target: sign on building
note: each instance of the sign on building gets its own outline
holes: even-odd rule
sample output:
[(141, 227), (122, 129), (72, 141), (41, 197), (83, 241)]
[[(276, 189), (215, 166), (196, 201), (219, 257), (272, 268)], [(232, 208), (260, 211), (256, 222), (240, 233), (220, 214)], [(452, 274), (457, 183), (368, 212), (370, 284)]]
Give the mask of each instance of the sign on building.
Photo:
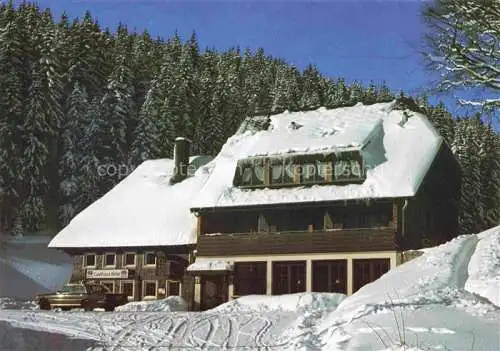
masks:
[(87, 274), (86, 275), (87, 279), (107, 279), (109, 278), (114, 279), (114, 278), (121, 279), (127, 279), (129, 274), (128, 269), (116, 269), (114, 270), (87, 270)]

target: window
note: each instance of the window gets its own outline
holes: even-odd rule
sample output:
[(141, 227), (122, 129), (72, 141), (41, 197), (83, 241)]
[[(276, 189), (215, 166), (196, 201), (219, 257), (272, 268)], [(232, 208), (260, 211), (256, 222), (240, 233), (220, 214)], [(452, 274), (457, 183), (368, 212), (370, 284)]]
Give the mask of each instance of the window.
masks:
[(333, 172), (332, 166), (332, 162), (330, 161), (318, 161), (316, 162), (317, 172), (317, 181), (322, 182), (327, 182), (331, 181), (332, 177), (332, 170)]
[(135, 253), (126, 253), (125, 252), (123, 261), (124, 259), (123, 265), (126, 266), (135, 266), (136, 264), (136, 257)]
[(334, 164), (334, 179), (339, 180), (362, 179), (362, 169), (360, 160), (355, 158), (344, 157), (340, 159), (337, 159)]
[(151, 298), (152, 297), (156, 298), (157, 286), (157, 282), (155, 281), (143, 281), (143, 297), (147, 297)]
[(265, 163), (263, 158), (255, 158), (257, 159), (245, 160), (238, 162), (236, 173), (234, 180), (235, 183), (242, 186), (262, 186), (266, 184), (266, 176)]
[(134, 292), (135, 294), (134, 287), (134, 282), (132, 281), (123, 281), (121, 284), (121, 292), (127, 295), (129, 301), (130, 300), (134, 300)]
[(276, 159), (271, 159), (269, 163), (270, 171), (269, 181), (271, 185), (278, 185), (283, 183), (283, 177), (284, 169), (283, 160), (278, 158), (278, 159), (274, 158)]
[(312, 262), (312, 271), (313, 277), (312, 286), (313, 292), (330, 292), (347, 294), (347, 260), (320, 260)]
[(112, 281), (102, 281), (101, 284), (109, 290), (109, 292), (113, 293), (114, 291), (115, 283)]
[(295, 163), (293, 158), (289, 158), (284, 160), (284, 164), (283, 183), (286, 184), (294, 184), (295, 182), (296, 176), (298, 172), (299, 168), (299, 166)]
[(301, 165), (301, 183), (315, 183), (316, 181), (316, 172), (317, 174), (316, 166), (315, 162), (306, 162)]
[(156, 256), (154, 252), (148, 252), (144, 254), (144, 265), (151, 266), (155, 266), (156, 264)]
[(115, 265), (115, 259), (116, 257), (114, 253), (106, 253), (104, 259), (104, 265), (107, 267), (114, 267)]
[(179, 296), (180, 294), (180, 282), (178, 281), (167, 281), (167, 285), (168, 291), (167, 290), (168, 295), (166, 296)]
[(86, 254), (84, 257), (84, 266), (87, 267), (95, 267), (96, 265), (96, 255), (94, 254)]
[(292, 261), (290, 262), (273, 262), (273, 279), (272, 294), (275, 295), (295, 293), (306, 291), (306, 261)]
[(234, 293), (236, 296), (240, 296), (256, 294), (266, 294), (267, 278), (267, 262), (236, 262), (234, 265)]

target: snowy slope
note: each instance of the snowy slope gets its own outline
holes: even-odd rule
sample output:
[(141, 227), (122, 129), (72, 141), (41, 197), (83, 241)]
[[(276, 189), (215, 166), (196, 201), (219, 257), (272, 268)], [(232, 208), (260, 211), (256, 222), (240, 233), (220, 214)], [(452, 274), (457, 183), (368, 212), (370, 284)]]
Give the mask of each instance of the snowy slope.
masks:
[[(426, 250), (423, 255), (394, 269), (375, 282), (367, 285), (350, 297), (334, 294), (297, 294), (278, 296), (246, 296), (205, 312), (162, 312), (166, 303), (151, 302), (151, 308), (130, 306), (129, 311), (111, 313), (101, 312), (59, 312), (0, 310), (0, 321), (9, 322), (12, 326), (32, 329), (45, 332), (37, 335), (42, 343), (56, 333), (82, 339), (89, 339), (101, 345), (102, 349), (129, 350), (153, 349), (157, 350), (184, 349), (230, 349), (309, 350), (408, 350), (498, 351), (500, 343), (500, 307), (492, 303), (494, 296), (489, 290), (478, 287), (478, 274), (485, 274), (486, 281), (495, 283), (500, 275), (498, 248), (500, 226), (481, 234), (461, 236), (443, 245)], [(0, 338), (0, 348), (6, 343)], [(467, 292), (475, 287), (475, 293)], [(151, 312), (139, 312), (145, 308)]]
[[(115, 247), (161, 245), (186, 245), (196, 243), (195, 227), (196, 219), (189, 211), (191, 201), (204, 185), (208, 175), (200, 170), (180, 183), (170, 185), (169, 181), (173, 173), (174, 165), (172, 159), (161, 159), (145, 161), (123, 180), (101, 198), (82, 211), (50, 242), (50, 247), (58, 248), (79, 247)], [(194, 165), (197, 169), (211, 159), (206, 157), (190, 157), (190, 171)]]
[[(314, 111), (287, 113), (271, 116), (271, 128), (258, 132), (241, 130), (226, 141), (217, 158), (205, 168), (212, 174), (192, 204), (192, 208), (237, 206), (299, 202), (328, 201), (349, 199), (414, 196), (443, 140), (424, 116), (413, 112), (406, 123), (405, 111), (392, 109), (394, 103), (381, 103), (367, 106), (360, 104), (354, 106), (328, 110), (323, 108)], [(260, 155), (287, 154), (297, 154), (319, 152), (332, 152), (353, 149), (361, 149), (368, 171), (365, 183), (343, 186), (320, 186), (279, 189), (265, 189), (245, 190), (233, 187), (232, 182), (239, 159)], [(303, 127), (297, 129), (289, 128), (293, 121)]]
[(72, 262), (69, 256), (61, 252), (46, 247), (51, 237), (20, 237), (3, 243), (0, 247), (0, 298), (5, 297), (21, 299), (32, 299), (37, 293), (49, 292), (59, 288), (69, 279), (72, 269)]

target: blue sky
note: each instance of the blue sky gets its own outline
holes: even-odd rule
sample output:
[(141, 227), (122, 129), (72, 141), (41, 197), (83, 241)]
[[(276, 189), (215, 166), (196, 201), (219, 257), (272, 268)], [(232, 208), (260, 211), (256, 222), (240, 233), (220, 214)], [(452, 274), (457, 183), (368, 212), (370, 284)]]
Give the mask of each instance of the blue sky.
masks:
[[(174, 1), (162, 0), (40, 0), (40, 7), (50, 7), (57, 18), (65, 9), (71, 17), (81, 16), (88, 8), (103, 26), (114, 29), (120, 21), (140, 32), (146, 29), (153, 35), (167, 38), (177, 30), (186, 40), (192, 32), (196, 31), (201, 48), (212, 47), (221, 50), (234, 46), (256, 48), (263, 47), (266, 53), (283, 58), (290, 63), (302, 68), (311, 63), (316, 64), (322, 73), (334, 77), (344, 77), (348, 81), (358, 80), (366, 84), (371, 80), (378, 82), (385, 80), (393, 91), (403, 90), (412, 94), (422, 91), (431, 86), (433, 78), (430, 72), (426, 71), (418, 51), (424, 28), (420, 19), (421, 0), (325, 0), (321, 1), (291, 0), (237, 0), (233, 1), (197, 0)], [(452, 112), (462, 114), (466, 112), (463, 108), (457, 109), (453, 98), (442, 96)]]

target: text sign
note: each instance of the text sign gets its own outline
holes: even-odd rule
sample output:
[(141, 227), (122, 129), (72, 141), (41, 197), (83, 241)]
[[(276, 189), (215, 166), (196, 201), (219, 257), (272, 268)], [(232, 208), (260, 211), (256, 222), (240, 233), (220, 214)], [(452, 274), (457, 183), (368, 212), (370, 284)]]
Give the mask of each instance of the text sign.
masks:
[(115, 270), (87, 270), (86, 278), (90, 279), (94, 279), (113, 278), (125, 279), (128, 278), (129, 273), (127, 269), (119, 269)]

